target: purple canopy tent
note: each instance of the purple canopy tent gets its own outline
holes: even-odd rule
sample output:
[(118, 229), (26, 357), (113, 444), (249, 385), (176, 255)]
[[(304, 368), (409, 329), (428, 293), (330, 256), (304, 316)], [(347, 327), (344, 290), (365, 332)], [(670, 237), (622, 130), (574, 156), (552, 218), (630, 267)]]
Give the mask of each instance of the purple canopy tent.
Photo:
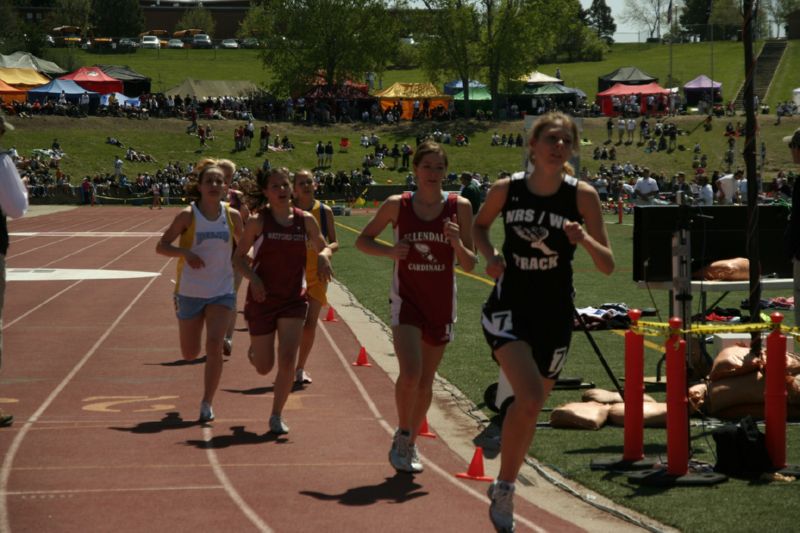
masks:
[(723, 102), (721, 90), (722, 83), (714, 81), (705, 75), (701, 75), (686, 83), (683, 87), (687, 105), (695, 105), (702, 100), (708, 100), (713, 90), (713, 103)]

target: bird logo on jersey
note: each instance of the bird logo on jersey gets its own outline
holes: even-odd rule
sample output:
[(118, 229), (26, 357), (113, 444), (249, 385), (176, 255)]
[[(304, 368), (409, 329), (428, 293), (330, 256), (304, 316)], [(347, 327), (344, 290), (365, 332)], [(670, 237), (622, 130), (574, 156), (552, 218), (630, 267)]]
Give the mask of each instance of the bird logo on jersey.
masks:
[(557, 255), (557, 253), (551, 250), (544, 242), (549, 235), (549, 230), (541, 226), (535, 226), (531, 228), (515, 225), (513, 227), (516, 234), (521, 238), (529, 242), (531, 247), (539, 250), (544, 254), (548, 256)]
[(438, 262), (436, 258), (432, 253), (429, 245), (422, 243), (414, 243), (414, 249), (425, 259), (430, 263), (436, 263)]

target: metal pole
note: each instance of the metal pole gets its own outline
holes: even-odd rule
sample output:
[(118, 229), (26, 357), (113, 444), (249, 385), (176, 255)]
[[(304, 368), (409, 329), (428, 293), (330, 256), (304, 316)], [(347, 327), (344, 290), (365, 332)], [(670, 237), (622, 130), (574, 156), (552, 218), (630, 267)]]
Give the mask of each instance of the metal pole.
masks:
[[(749, 280), (749, 301), (751, 321), (759, 321), (761, 289), (759, 269), (759, 260), (760, 254), (758, 238), (759, 215), (758, 198), (758, 182), (756, 172), (756, 153), (755, 149), (756, 137), (756, 111), (754, 107), (754, 81), (756, 62), (753, 56), (753, 30), (754, 0), (744, 0), (743, 42), (744, 46), (745, 71), (746, 75), (744, 90), (744, 104), (746, 116), (744, 156), (748, 191), (748, 226), (746, 240), (750, 265)], [(751, 353), (760, 354), (761, 350), (761, 336), (759, 332), (753, 332), (751, 336)]]

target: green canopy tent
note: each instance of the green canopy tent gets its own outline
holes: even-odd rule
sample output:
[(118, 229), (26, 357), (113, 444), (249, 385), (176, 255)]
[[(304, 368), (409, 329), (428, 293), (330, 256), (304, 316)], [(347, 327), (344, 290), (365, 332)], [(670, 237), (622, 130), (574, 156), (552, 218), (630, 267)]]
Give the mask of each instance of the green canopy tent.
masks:
[[(491, 94), (486, 87), (478, 88), (472, 88), (471, 86), (469, 93), (470, 112), (474, 113), (480, 110), (485, 112), (491, 110), (492, 104), (491, 100), (492, 100)], [(460, 116), (463, 116), (465, 108), (464, 93), (461, 91), (453, 95), (454, 105), (457, 112)]]

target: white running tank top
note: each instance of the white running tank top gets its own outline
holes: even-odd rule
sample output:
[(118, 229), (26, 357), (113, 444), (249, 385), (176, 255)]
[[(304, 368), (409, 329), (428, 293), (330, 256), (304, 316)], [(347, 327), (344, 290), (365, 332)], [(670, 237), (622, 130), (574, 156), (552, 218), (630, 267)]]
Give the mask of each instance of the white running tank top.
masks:
[(204, 261), (205, 266), (198, 269), (191, 268), (183, 258), (179, 258), (175, 293), (185, 296), (199, 298), (211, 298), (234, 293), (234, 280), (232, 260), (233, 240), (232, 222), (228, 205), (220, 202), (220, 216), (214, 220), (207, 220), (194, 203), (191, 204), (193, 221), (189, 228), (180, 237), (180, 247), (189, 249)]

